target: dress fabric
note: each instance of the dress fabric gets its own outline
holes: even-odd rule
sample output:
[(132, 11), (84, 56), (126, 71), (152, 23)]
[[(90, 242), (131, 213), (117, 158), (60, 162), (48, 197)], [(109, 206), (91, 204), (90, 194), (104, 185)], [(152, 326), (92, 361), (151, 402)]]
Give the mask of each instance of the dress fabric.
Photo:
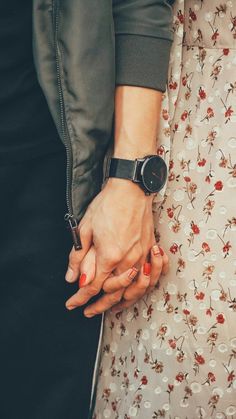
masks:
[(97, 390), (97, 398), (93, 417), (97, 419), (107, 418), (116, 419), (155, 419), (159, 418), (178, 419), (212, 418), (219, 419), (236, 419), (236, 2), (220, 0), (181, 0), (176, 2), (174, 10), (174, 39), (170, 63), (168, 88), (163, 101), (161, 127), (158, 143), (158, 153), (164, 157), (169, 165), (169, 178), (164, 192), (155, 199), (153, 210), (157, 239), (169, 255), (170, 267), (168, 274), (160, 278), (158, 289), (131, 308), (119, 313), (106, 315)]

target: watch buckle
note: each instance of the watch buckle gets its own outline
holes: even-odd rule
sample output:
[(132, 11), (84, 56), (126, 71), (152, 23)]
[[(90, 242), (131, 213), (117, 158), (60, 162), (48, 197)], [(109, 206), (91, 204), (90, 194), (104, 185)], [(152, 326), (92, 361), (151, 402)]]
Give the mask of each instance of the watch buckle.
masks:
[(139, 160), (137, 159), (136, 158), (133, 172), (132, 180), (134, 183), (138, 183), (140, 182), (137, 177), (138, 173), (137, 172), (139, 171), (137, 171)]
[(110, 169), (111, 163), (111, 159), (110, 156), (107, 160), (106, 165), (105, 163), (105, 167), (104, 180), (106, 180), (109, 176)]

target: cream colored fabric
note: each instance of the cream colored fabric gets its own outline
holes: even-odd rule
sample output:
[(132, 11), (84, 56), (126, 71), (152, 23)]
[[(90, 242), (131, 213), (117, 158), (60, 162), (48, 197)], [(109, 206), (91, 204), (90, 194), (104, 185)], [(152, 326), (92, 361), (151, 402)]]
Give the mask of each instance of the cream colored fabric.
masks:
[(168, 89), (163, 103), (161, 129), (157, 152), (164, 157), (170, 166), (169, 176), (164, 195), (155, 199), (154, 212), (157, 238), (170, 257), (170, 271), (166, 276), (162, 276), (157, 290), (130, 309), (116, 315), (110, 313), (106, 314), (96, 406), (93, 418), (129, 419), (133, 418), (144, 419), (192, 419), (199, 418), (236, 419), (236, 98), (236, 1), (212, 0), (188, 0), (176, 2), (174, 14), (174, 25), (175, 37), (171, 58)]

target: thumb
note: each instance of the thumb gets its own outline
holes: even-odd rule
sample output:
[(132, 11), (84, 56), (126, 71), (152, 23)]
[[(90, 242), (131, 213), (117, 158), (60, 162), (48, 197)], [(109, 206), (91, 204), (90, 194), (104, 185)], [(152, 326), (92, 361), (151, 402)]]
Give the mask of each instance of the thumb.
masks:
[(80, 238), (81, 240), (82, 248), (81, 250), (77, 250), (73, 247), (70, 253), (69, 257), (69, 261), (68, 268), (65, 278), (67, 282), (71, 283), (75, 282), (78, 278), (80, 270), (80, 265), (83, 259), (89, 250), (92, 244), (92, 230), (90, 226), (86, 224), (83, 224), (79, 229)]

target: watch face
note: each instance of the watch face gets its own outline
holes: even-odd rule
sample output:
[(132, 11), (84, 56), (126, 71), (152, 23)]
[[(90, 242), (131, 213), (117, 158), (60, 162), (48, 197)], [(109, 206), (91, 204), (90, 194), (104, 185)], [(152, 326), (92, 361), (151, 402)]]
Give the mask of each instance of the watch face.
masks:
[(167, 168), (166, 164), (162, 158), (158, 156), (152, 156), (148, 158), (147, 158), (144, 163), (142, 167), (141, 174), (144, 187), (146, 188), (148, 192), (153, 193), (160, 191), (164, 185), (166, 181), (167, 175)]

